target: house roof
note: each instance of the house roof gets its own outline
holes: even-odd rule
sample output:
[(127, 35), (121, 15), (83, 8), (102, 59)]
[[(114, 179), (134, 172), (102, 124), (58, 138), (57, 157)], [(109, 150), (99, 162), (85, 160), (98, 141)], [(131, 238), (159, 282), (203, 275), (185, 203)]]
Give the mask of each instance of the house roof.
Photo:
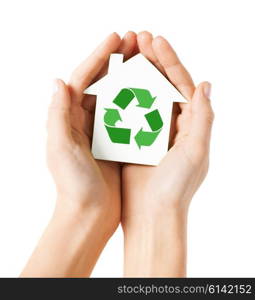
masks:
[(105, 76), (87, 88), (83, 93), (88, 94), (98, 95), (106, 84), (110, 82), (120, 81), (121, 76), (125, 73), (132, 75), (133, 72), (140, 72), (142, 76), (147, 76), (153, 77), (153, 82), (156, 82), (159, 87), (161, 91), (163, 90), (164, 95), (171, 96), (171, 100), (174, 102), (188, 102), (177, 90), (160, 72), (150, 61), (141, 54), (137, 54), (125, 62), (123, 63), (123, 54), (112, 54), (110, 58), (108, 72)]

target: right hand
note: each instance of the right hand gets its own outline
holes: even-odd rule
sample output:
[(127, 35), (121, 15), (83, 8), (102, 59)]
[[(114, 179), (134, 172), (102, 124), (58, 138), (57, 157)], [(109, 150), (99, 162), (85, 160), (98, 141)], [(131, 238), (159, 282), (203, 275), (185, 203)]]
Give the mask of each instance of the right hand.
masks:
[(82, 92), (90, 85), (92, 81), (100, 79), (106, 70), (106, 65), (111, 53), (116, 52), (123, 53), (126, 59), (131, 55), (136, 45), (136, 37), (134, 33), (130, 32), (122, 39), (115, 33), (111, 34), (72, 74), (69, 84), (67, 85), (61, 80), (56, 80), (57, 89), (53, 96), (49, 110), (48, 125), (48, 165), (56, 184), (58, 197), (57, 204), (57, 209), (78, 210), (81, 214), (91, 212), (96, 217), (105, 218), (105, 225), (104, 229), (111, 234), (113, 233), (120, 221), (121, 201), (120, 172), (121, 174), (120, 164), (115, 162), (95, 160), (92, 155), (90, 150), (95, 106), (95, 96), (85, 95)]

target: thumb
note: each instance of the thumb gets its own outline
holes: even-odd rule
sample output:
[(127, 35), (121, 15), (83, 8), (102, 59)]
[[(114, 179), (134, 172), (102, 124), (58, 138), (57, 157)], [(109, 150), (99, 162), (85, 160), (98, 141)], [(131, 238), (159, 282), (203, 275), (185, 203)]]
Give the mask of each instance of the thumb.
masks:
[(211, 133), (211, 130), (214, 118), (214, 114), (211, 105), (210, 98), (211, 84), (208, 82), (200, 83), (196, 89), (192, 98), (191, 105), (192, 118), (191, 125), (191, 135), (193, 140), (203, 145), (209, 145)]
[(54, 82), (52, 99), (51, 103), (49, 107), (48, 118), (48, 122), (47, 126), (49, 139), (55, 143), (59, 141), (66, 142), (70, 136), (71, 132), (70, 117), (70, 113), (71, 101), (70, 94), (68, 88), (64, 82), (64, 81), (57, 79)]

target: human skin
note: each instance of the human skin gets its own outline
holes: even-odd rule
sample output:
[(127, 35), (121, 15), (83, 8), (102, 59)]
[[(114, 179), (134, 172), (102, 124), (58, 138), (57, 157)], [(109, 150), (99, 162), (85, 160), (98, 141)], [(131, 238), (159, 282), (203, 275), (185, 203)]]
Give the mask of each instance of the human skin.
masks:
[(54, 92), (48, 115), (48, 138), (47, 149), (48, 165), (56, 185), (57, 193), (56, 207), (51, 220), (36, 248), (20, 276), (27, 277), (72, 277), (89, 276), (104, 246), (119, 224), (121, 211), (120, 165), (114, 162), (94, 160), (90, 150), (95, 104), (95, 97), (82, 94), (84, 90), (90, 85), (92, 81), (98, 80), (106, 72), (107, 62), (111, 53), (119, 52), (124, 54), (125, 59), (129, 58), (135, 50), (136, 44), (136, 35), (129, 31), (122, 40), (116, 33), (111, 34), (72, 74), (68, 86), (61, 80), (56, 80)]
[[(209, 99), (209, 83), (203, 83), (195, 90), (194, 84), (171, 48), (163, 38), (159, 37), (155, 39), (147, 32), (140, 33), (137, 38), (134, 33), (130, 32), (121, 40), (117, 34), (110, 35), (94, 53), (74, 71), (67, 86), (61, 79), (56, 81), (57, 90), (55, 91), (49, 111), (48, 130), (48, 164), (57, 188), (57, 199), (54, 214), (38, 245), (21, 275), (25, 277), (72, 277), (89, 276), (104, 246), (122, 219), (125, 241), (125, 276), (184, 276), (186, 261), (186, 230), (189, 202), (207, 173), (210, 133), (213, 116)], [(146, 56), (176, 87), (190, 102), (175, 107), (172, 120), (171, 141), (172, 147), (159, 166), (155, 167), (123, 164), (94, 160), (90, 151), (95, 103), (95, 97), (82, 94), (84, 89), (105, 74), (109, 55), (114, 52), (124, 53), (126, 60), (138, 51)]]
[(151, 61), (188, 100), (188, 104), (175, 104), (172, 117), (170, 139), (170, 149), (157, 167), (131, 164), (125, 164), (122, 170), (122, 224), (124, 233), (125, 249), (124, 275), (128, 277), (182, 277), (186, 275), (186, 256), (187, 218), (190, 201), (207, 174), (209, 162), (209, 150), (211, 130), (214, 116), (209, 98), (210, 94), (210, 85), (207, 81), (200, 84), (195, 88), (193, 81), (168, 42), (161, 36), (155, 38), (148, 32), (141, 32), (137, 38), (139, 51)]

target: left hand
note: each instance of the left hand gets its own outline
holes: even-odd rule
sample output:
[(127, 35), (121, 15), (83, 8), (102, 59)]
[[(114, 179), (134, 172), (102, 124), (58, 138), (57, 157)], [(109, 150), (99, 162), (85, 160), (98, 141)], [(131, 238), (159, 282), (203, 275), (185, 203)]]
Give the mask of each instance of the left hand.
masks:
[(171, 147), (158, 166), (146, 166), (130, 164), (125, 164), (122, 174), (123, 182), (123, 220), (124, 230), (127, 223), (134, 222), (138, 224), (147, 220), (152, 220), (154, 216), (167, 216), (171, 211), (175, 210), (181, 211), (186, 214), (193, 195), (196, 191), (205, 177), (208, 169), (210, 136), (213, 118), (213, 113), (210, 102), (209, 97), (210, 84), (206, 82), (202, 83), (196, 89), (189, 74), (181, 63), (173, 49), (165, 39), (161, 37), (153, 38), (151, 34), (147, 32), (143, 32), (137, 35), (139, 51), (155, 65), (183, 95), (188, 100), (188, 104), (174, 104), (170, 137)]
[(196, 89), (190, 76), (183, 66), (167, 41), (161, 37), (153, 38), (149, 32), (138, 33), (138, 50), (155, 65), (183, 95), (189, 102), (185, 104), (174, 104), (171, 126), (171, 132), (170, 137), (171, 147), (158, 166), (150, 166), (130, 164), (125, 164), (122, 170), (122, 224), (124, 232), (125, 247), (124, 274), (128, 277), (182, 277), (186, 275), (187, 216), (189, 205), (193, 195), (196, 191), (205, 177), (208, 169), (210, 135), (213, 118), (213, 114), (209, 98), (210, 84), (205, 82), (199, 85)]

